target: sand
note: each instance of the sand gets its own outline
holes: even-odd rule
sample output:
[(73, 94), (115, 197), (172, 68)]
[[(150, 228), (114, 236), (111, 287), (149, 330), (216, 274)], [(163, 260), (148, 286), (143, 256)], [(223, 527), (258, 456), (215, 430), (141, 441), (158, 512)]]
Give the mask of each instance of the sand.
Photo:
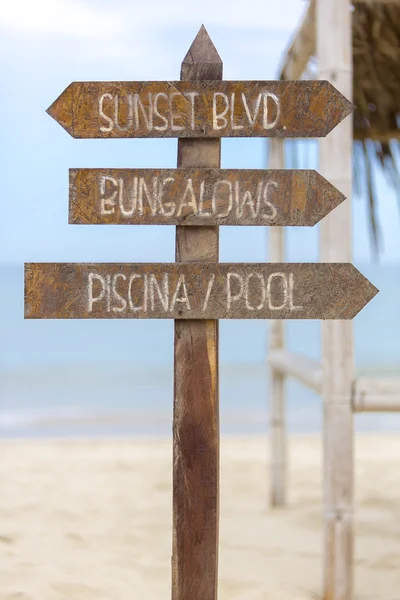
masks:
[[(169, 440), (25, 440), (3, 441), (0, 445), (0, 600), (164, 600), (170, 597), (171, 499), (171, 446)], [(219, 600), (314, 600), (320, 597), (322, 580), (321, 440), (317, 435), (291, 438), (290, 451), (290, 499), (289, 508), (271, 511), (268, 507), (268, 441), (262, 438), (222, 439)], [(400, 600), (400, 435), (367, 435), (356, 438), (356, 571), (355, 598), (359, 600)]]

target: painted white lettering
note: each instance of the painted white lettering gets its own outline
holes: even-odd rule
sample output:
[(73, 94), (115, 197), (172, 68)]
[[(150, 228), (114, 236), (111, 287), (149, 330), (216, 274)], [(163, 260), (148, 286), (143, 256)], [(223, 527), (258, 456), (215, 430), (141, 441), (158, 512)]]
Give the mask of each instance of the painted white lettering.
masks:
[(196, 199), (193, 188), (193, 183), (191, 178), (188, 178), (185, 191), (181, 199), (180, 205), (176, 216), (181, 216), (184, 207), (191, 207), (193, 214), (197, 214), (197, 206)]
[(203, 312), (207, 309), (210, 296), (214, 282), (215, 278), (215, 274), (210, 275), (210, 279), (208, 285), (205, 299), (203, 305)]
[(155, 296), (154, 292), (156, 291), (164, 311), (168, 311), (169, 301), (169, 278), (168, 273), (164, 273), (162, 280), (162, 290), (154, 274), (150, 274), (149, 277), (148, 285), (150, 296), (150, 306), (152, 311), (156, 310), (155, 309)]
[(145, 180), (142, 176), (139, 180), (139, 205), (143, 211), (143, 204), (144, 196), (146, 196), (148, 204), (151, 210), (153, 217), (156, 213), (157, 209), (158, 189), (157, 191), (158, 183), (158, 178), (153, 176), (153, 191), (151, 195)]
[(185, 96), (189, 96), (191, 104), (191, 109), (190, 124), (191, 130), (195, 130), (195, 97), (199, 95), (197, 92), (188, 92), (183, 95)]
[[(106, 283), (104, 278), (98, 274), (90, 272), (88, 278), (88, 312), (91, 313), (93, 309), (93, 304), (100, 301), (104, 299), (105, 294), (106, 290)], [(101, 285), (100, 293), (96, 296), (94, 296), (94, 281), (97, 280)]]
[[(248, 206), (250, 209), (252, 219), (256, 217), (256, 208), (257, 202), (255, 197), (253, 198), (251, 191), (245, 190), (242, 199), (241, 196), (240, 189), (240, 185), (239, 181), (235, 181), (235, 192), (236, 212), (237, 218), (241, 218), (244, 212), (245, 206)], [(258, 193), (261, 194), (261, 189), (259, 185)]]
[(169, 98), (170, 113), (170, 117), (171, 129), (174, 131), (179, 131), (184, 129), (185, 127), (181, 125), (176, 124), (174, 121), (176, 119), (182, 119), (182, 115), (178, 114), (175, 114), (173, 110), (173, 104), (174, 98), (183, 96), (179, 93), (170, 93)]
[(100, 130), (104, 132), (109, 132), (113, 130), (114, 126), (114, 121), (110, 117), (105, 114), (103, 108), (103, 104), (105, 99), (113, 100), (113, 96), (108, 93), (104, 93), (99, 99), (99, 113), (102, 119), (103, 119), (108, 122), (107, 126), (102, 125), (101, 127), (100, 125)]
[[(171, 304), (170, 311), (172, 312), (175, 308), (175, 303), (181, 303), (186, 304), (186, 308), (190, 311), (190, 304), (186, 286), (185, 277), (182, 273), (178, 280), (178, 281), (173, 297)], [(182, 287), (182, 292), (180, 291)], [(182, 295), (178, 294), (182, 293)]]
[[(262, 309), (264, 305), (266, 295), (265, 284), (263, 276), (259, 273), (255, 272), (256, 273), (249, 273), (246, 278), (245, 287), (245, 298), (246, 308), (249, 310), (254, 310), (258, 311)], [(256, 306), (252, 306), (249, 301), (250, 291), (250, 282), (253, 277), (258, 278), (260, 284), (259, 287), (261, 291), (261, 299), (260, 303)]]
[[(143, 103), (141, 99), (140, 94), (136, 93), (133, 96), (133, 100), (135, 120), (135, 126), (136, 130), (140, 129), (140, 123), (139, 108), (141, 113), (144, 120), (145, 126), (149, 132), (153, 127), (153, 114), (152, 97), (152, 93), (148, 93), (148, 102), (147, 106)], [(145, 111), (147, 107), (147, 112)]]
[[(115, 108), (115, 112), (114, 119), (116, 128), (121, 131), (126, 131), (132, 128), (133, 122), (133, 114), (132, 97), (130, 94), (127, 99), (127, 100), (124, 104), (118, 95), (114, 97)], [(126, 115), (125, 124), (123, 127), (119, 122), (120, 118), (121, 108), (125, 103), (126, 109)]]
[[(226, 94), (219, 92), (215, 92), (213, 96), (213, 129), (216, 130), (222, 129), (227, 127), (229, 121), (225, 117), (229, 109), (229, 102), (228, 97)], [(221, 97), (225, 103), (225, 107), (222, 112), (217, 113), (217, 97)], [(222, 122), (222, 124), (218, 123)]]
[(255, 197), (254, 199), (251, 193), (251, 192), (246, 190), (243, 197), (242, 209), (241, 212), (243, 211), (245, 206), (248, 206), (250, 209), (252, 219), (253, 217), (254, 219), (256, 215), (255, 202)]
[(132, 312), (144, 311), (145, 313), (147, 310), (147, 278), (144, 274), (143, 281), (143, 301), (142, 305), (134, 304), (133, 300), (138, 300), (138, 292), (135, 291), (134, 298), (132, 292), (132, 288), (134, 281), (138, 279), (138, 280), (142, 279), (142, 276), (138, 274), (134, 274), (129, 277), (128, 293), (128, 297), (129, 307)]
[[(263, 200), (262, 205), (267, 208), (266, 212), (261, 212), (260, 216), (264, 219), (268, 221), (275, 221), (277, 214), (277, 210), (275, 206), (269, 199), (269, 192), (270, 188), (277, 190), (279, 186), (275, 181), (268, 181), (265, 186), (262, 197)], [(257, 216), (260, 212), (260, 196), (257, 203)]]
[(154, 100), (153, 109), (155, 117), (156, 117), (160, 119), (165, 123), (161, 126), (159, 125), (154, 125), (154, 129), (158, 131), (166, 131), (168, 128), (168, 119), (159, 112), (158, 105), (158, 101), (160, 97), (164, 98), (168, 103), (168, 95), (165, 93), (161, 92), (156, 94), (155, 93)]
[[(230, 311), (232, 302), (239, 300), (243, 296), (244, 288), (244, 284), (243, 277), (236, 273), (232, 272), (228, 272), (227, 277), (227, 310)], [(239, 284), (239, 292), (235, 294), (232, 290), (232, 285), (231, 280), (235, 279)]]
[[(219, 217), (222, 218), (227, 217), (230, 213), (232, 209), (233, 203), (233, 196), (232, 183), (227, 180), (220, 180), (215, 183), (213, 188), (212, 203), (212, 214), (216, 215), (217, 211), (217, 198), (221, 198), (224, 202), (228, 195), (228, 204), (226, 212), (219, 214)], [(226, 193), (219, 191), (220, 186), (226, 186)]]
[[(175, 211), (175, 203), (171, 201), (172, 202), (163, 202), (163, 196), (164, 190), (167, 184), (175, 182), (175, 178), (171, 177), (167, 177), (161, 181), (161, 185), (159, 187), (159, 193), (158, 200), (160, 208), (160, 214), (161, 214), (167, 217), (173, 216)], [(169, 210), (164, 210), (167, 208)]]
[(106, 275), (106, 298), (107, 312), (110, 312), (111, 308), (111, 275)]
[(208, 211), (204, 210), (204, 198), (205, 186), (205, 182), (203, 179), (200, 184), (199, 202), (199, 206), (198, 215), (200, 216), (207, 217), (211, 217), (212, 213)]
[(239, 125), (235, 123), (235, 93), (232, 93), (231, 96), (231, 127), (234, 131), (235, 130), (243, 129), (243, 125)]
[[(275, 127), (280, 117), (280, 103), (278, 97), (274, 94), (267, 92), (263, 92), (263, 128), (269, 130)], [(268, 120), (269, 113), (268, 106), (268, 99), (269, 97), (276, 106), (276, 113), (275, 118), (271, 121)]]
[(294, 274), (290, 272), (289, 277), (289, 308), (292, 310), (302, 310), (305, 308), (302, 306), (295, 306), (293, 302), (294, 282)]
[[(268, 306), (270, 310), (280, 310), (284, 309), (287, 305), (289, 296), (288, 283), (287, 279), (285, 274), (280, 272), (270, 274), (267, 280), (267, 294)], [(282, 282), (282, 286), (283, 300), (282, 305), (274, 306), (272, 302), (272, 293), (271, 289), (272, 281), (278, 278), (280, 278)]]
[[(137, 206), (138, 192), (138, 178), (134, 176), (133, 180), (132, 189), (128, 196), (128, 200), (130, 201), (128, 209), (125, 205), (124, 200), (124, 182), (122, 178), (119, 178), (119, 207), (122, 215), (127, 217), (133, 215), (136, 210)], [(139, 205), (137, 213), (141, 216), (143, 214), (141, 205)]]
[(261, 93), (258, 95), (254, 110), (254, 114), (252, 116), (249, 108), (245, 94), (242, 91), (242, 100), (245, 111), (249, 122), (252, 128), (253, 127), (254, 127), (259, 111), (260, 107), (262, 94)]
[(126, 310), (127, 304), (126, 300), (118, 293), (117, 288), (116, 290), (118, 278), (122, 278), (123, 281), (126, 281), (127, 277), (123, 274), (122, 273), (118, 273), (113, 276), (112, 287), (112, 293), (113, 297), (116, 301), (120, 302), (120, 306), (113, 306), (112, 310), (115, 312), (122, 312)]
[[(100, 209), (101, 215), (114, 214), (115, 203), (115, 199), (117, 195), (118, 191), (118, 183), (116, 179), (112, 177), (102, 175), (99, 182), (100, 184), (100, 191), (101, 211)], [(112, 186), (115, 186), (110, 197), (106, 197), (107, 186), (107, 182), (110, 182)]]

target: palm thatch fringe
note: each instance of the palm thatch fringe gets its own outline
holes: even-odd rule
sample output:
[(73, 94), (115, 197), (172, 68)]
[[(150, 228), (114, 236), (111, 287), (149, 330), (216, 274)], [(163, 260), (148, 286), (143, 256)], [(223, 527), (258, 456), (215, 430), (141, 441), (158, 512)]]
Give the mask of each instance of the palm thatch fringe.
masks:
[[(381, 170), (388, 184), (397, 194), (400, 208), (400, 46), (400, 4), (358, 3), (354, 4), (353, 17), (353, 64), (354, 86), (353, 101), (357, 108), (354, 114), (354, 156), (353, 167), (355, 190), (359, 195), (367, 195), (369, 218), (373, 251), (377, 259), (383, 247), (383, 238), (380, 231), (377, 213), (377, 204), (386, 200), (381, 198), (374, 184), (376, 169)], [(313, 79), (317, 78), (317, 62), (315, 57), (310, 57), (303, 79)], [(298, 167), (300, 147), (294, 142), (289, 142), (293, 145), (291, 157), (294, 168)], [(302, 144), (302, 149), (309, 146)]]
[(400, 135), (399, 125), (400, 107), (400, 5), (382, 4), (378, 3), (372, 4), (355, 3), (353, 15), (353, 55), (354, 77), (354, 103), (357, 107), (354, 116), (354, 138), (361, 141), (361, 152), (354, 152), (355, 161), (354, 166), (356, 189), (361, 190), (360, 173), (365, 172), (370, 222), (374, 250), (377, 254), (382, 246), (382, 239), (377, 222), (376, 207), (380, 197), (374, 185), (373, 166), (379, 164), (389, 186), (400, 194), (399, 185), (400, 181), (399, 168), (396, 158)]

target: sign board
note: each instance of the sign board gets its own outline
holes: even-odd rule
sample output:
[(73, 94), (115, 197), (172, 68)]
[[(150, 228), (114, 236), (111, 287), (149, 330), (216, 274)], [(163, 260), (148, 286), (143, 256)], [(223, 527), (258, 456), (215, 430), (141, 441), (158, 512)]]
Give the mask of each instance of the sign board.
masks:
[(324, 137), (339, 123), (354, 110), (354, 106), (327, 81), (183, 81), (171, 82), (151, 81), (147, 82), (75, 82), (69, 85), (48, 110), (49, 114), (75, 138), (137, 138), (150, 137), (209, 138), (232, 137)]
[(231, 319), (351, 319), (377, 294), (376, 288), (351, 264), (346, 263), (232, 264), (195, 262), (191, 263), (120, 264), (108, 263), (99, 264), (71, 263), (33, 263), (25, 265), (25, 318), (69, 319), (110, 318)]
[(71, 169), (69, 176), (70, 195), (69, 222), (81, 224), (132, 224), (201, 225), (208, 226), (231, 225), (275, 225), (313, 226), (346, 198), (318, 173), (312, 170), (231, 170), (199, 169)]

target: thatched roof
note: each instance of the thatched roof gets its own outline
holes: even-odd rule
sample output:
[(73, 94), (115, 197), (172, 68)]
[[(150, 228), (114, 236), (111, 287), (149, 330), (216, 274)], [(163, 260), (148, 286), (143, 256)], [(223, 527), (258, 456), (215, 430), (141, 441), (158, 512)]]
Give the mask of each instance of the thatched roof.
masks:
[[(354, 170), (356, 191), (367, 190), (372, 237), (376, 249), (378, 249), (380, 240), (376, 215), (376, 207), (378, 200), (385, 202), (385, 197), (380, 198), (374, 183), (375, 167), (381, 168), (388, 182), (396, 191), (400, 197), (400, 109), (400, 3), (362, 1), (354, 0), (353, 21), (353, 70), (354, 76), (353, 101), (357, 108), (354, 114)], [(287, 51), (280, 73), (281, 79), (296, 79), (305, 68), (304, 75), (308, 78), (316, 78), (315, 44), (315, 1), (311, 0), (302, 25)]]
[(397, 117), (400, 113), (400, 4), (371, 4), (357, 3), (354, 8), (353, 19), (353, 57), (354, 79), (354, 102), (357, 108), (354, 121), (356, 138), (362, 139), (374, 137), (384, 141), (395, 136), (400, 140), (400, 132), (397, 126)]
[(400, 178), (399, 173), (400, 165), (396, 162), (395, 147), (399, 145), (400, 133), (400, 4), (373, 4), (357, 3), (354, 8), (353, 17), (353, 58), (354, 82), (353, 99), (357, 109), (354, 115), (354, 138), (361, 141), (355, 149), (355, 177), (356, 189), (360, 191), (362, 175), (366, 178), (370, 211), (370, 219), (375, 247), (378, 248), (380, 239), (376, 215), (376, 206), (379, 196), (373, 184), (373, 173), (372, 166), (377, 159), (387, 178), (390, 185), (400, 194)]

